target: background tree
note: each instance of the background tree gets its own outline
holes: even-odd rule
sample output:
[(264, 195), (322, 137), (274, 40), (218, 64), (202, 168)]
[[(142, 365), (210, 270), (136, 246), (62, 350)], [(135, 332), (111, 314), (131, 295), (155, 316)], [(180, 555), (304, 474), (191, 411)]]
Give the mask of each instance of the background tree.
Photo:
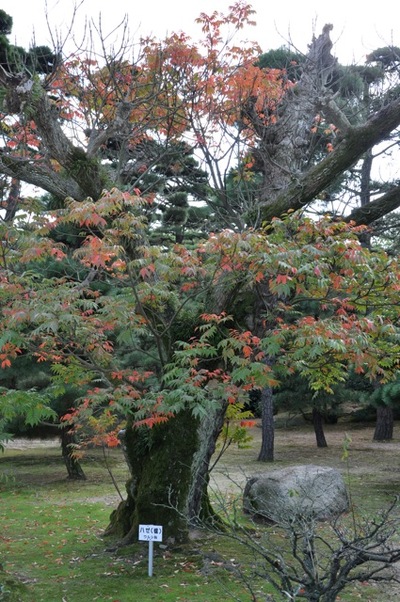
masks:
[(376, 386), (368, 398), (368, 403), (375, 407), (378, 415), (380, 417), (377, 421), (373, 438), (378, 441), (389, 440), (393, 439), (394, 415), (394, 410), (397, 409), (399, 400), (399, 383), (397, 379), (392, 382), (386, 384), (382, 386)]
[(324, 429), (324, 424), (336, 424), (340, 415), (341, 411), (343, 411), (342, 404), (350, 399), (349, 390), (341, 383), (333, 387), (333, 393), (329, 394), (323, 391), (316, 394), (311, 391), (307, 382), (297, 377), (293, 377), (286, 380), (274, 393), (274, 402), (278, 410), (286, 412), (295, 416), (300, 415), (305, 419), (312, 422), (316, 438), (317, 446), (321, 448), (327, 447), (328, 443), (325, 436)]

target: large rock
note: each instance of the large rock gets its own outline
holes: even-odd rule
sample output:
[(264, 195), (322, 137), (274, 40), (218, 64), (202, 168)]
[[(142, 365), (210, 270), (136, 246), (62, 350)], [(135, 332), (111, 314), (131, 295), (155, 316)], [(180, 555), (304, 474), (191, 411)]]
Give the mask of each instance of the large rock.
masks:
[(325, 520), (341, 514), (348, 509), (349, 505), (348, 495), (344, 481), (339, 471), (332, 468), (313, 465), (300, 465), (260, 474), (249, 479), (244, 490), (243, 503), (244, 510), (257, 518), (261, 518), (281, 524), (301, 520)]

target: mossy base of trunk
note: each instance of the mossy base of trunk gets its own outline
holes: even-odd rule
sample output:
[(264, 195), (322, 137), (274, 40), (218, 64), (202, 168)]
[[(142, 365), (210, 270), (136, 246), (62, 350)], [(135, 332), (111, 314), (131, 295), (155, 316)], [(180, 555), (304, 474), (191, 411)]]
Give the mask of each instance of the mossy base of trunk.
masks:
[[(131, 532), (133, 511), (134, 507), (132, 497), (128, 494), (126, 499), (119, 503), (118, 507), (110, 514), (110, 522), (104, 533), (105, 537), (112, 536), (122, 540), (127, 539), (126, 544), (132, 543), (135, 539), (132, 533), (132, 539), (126, 536)], [(129, 485), (130, 481), (127, 482), (127, 490), (129, 490)]]
[(192, 459), (198, 447), (198, 440), (195, 420), (189, 412), (182, 412), (164, 424), (159, 424), (150, 429), (142, 427), (138, 429), (132, 426), (127, 428), (124, 439), (124, 451), (132, 476), (127, 485), (127, 497), (111, 515), (109, 526), (106, 531), (107, 535), (122, 537), (122, 543), (127, 544), (137, 540), (138, 528), (139, 524), (153, 524), (162, 525), (164, 542), (186, 541), (188, 537), (188, 529), (186, 508), (191, 479), (191, 471)]
[(187, 542), (191, 527), (223, 530), (225, 525), (215, 511), (210, 501), (208, 490), (210, 460), (215, 450), (216, 441), (223, 425), (225, 407), (222, 405), (199, 421), (188, 411), (182, 412), (164, 424), (158, 425), (150, 429), (128, 427), (123, 436), (123, 448), (131, 476), (126, 485), (127, 497), (110, 516), (110, 523), (105, 534), (120, 538), (120, 545), (128, 545), (138, 540), (138, 524), (157, 524), (163, 526), (163, 538), (168, 544)]

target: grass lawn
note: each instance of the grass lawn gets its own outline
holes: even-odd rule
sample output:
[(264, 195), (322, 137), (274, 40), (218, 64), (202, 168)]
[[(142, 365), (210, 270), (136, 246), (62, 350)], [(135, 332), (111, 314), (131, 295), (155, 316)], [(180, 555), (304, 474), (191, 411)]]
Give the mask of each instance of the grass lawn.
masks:
[[(221, 602), (235, 599), (245, 602), (253, 600), (239, 573), (249, 574), (253, 560), (237, 542), (205, 533), (201, 537), (178, 549), (155, 546), (153, 577), (148, 576), (148, 544), (142, 543), (118, 549), (111, 540), (101, 537), (111, 511), (117, 506), (119, 497), (112, 484), (100, 450), (92, 450), (83, 462), (88, 481), (68, 482), (58, 446), (37, 446), (33, 444), (9, 448), (0, 457), (0, 563), (0, 602), (148, 602), (152, 601), (167, 602)], [(276, 462), (262, 466), (256, 460), (260, 438), (260, 428), (253, 428), (253, 445), (246, 450), (229, 449), (214, 472), (213, 487), (226, 501), (238, 495), (247, 475), (293, 464), (310, 463), (338, 467), (350, 479), (352, 496), (358, 512), (372, 512), (387, 502), (392, 494), (400, 491), (399, 442), (395, 429), (395, 439), (389, 443), (372, 442), (373, 427), (354, 425), (326, 427), (329, 448), (317, 450), (312, 429), (305, 425), (294, 428), (283, 426), (276, 431)], [(371, 581), (351, 587), (340, 599), (344, 601), (387, 602), (398, 599), (399, 589)], [(128, 473), (120, 451), (112, 450), (108, 455), (108, 462), (122, 491)], [(266, 601), (269, 587), (265, 579), (250, 578), (257, 600)], [(345, 429), (352, 440), (348, 467), (342, 460)], [(273, 545), (284, 545), (279, 534), (271, 531)]]

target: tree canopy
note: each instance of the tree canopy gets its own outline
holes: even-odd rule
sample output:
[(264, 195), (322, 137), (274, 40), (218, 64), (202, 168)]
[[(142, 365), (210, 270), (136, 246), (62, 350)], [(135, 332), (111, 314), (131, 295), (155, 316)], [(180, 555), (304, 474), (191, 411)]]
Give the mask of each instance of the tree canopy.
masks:
[[(22, 355), (47, 366), (53, 377), (45, 396), (62, 396), (69, 385), (82, 391), (63, 418), (79, 432), (115, 445), (122, 439), (132, 476), (127, 497), (113, 517), (110, 529), (132, 538), (139, 522), (153, 521), (161, 506), (168, 534), (184, 538), (188, 523), (213, 514), (207, 495), (208, 466), (228, 411), (239, 419), (250, 389), (273, 390), (289, 375), (300, 374), (314, 392), (331, 391), (351, 370), (381, 384), (396, 379), (399, 358), (398, 317), (399, 268), (397, 258), (365, 244), (369, 224), (400, 206), (398, 181), (372, 182), (371, 160), (397, 146), (400, 109), (395, 51), (372, 53), (364, 70), (340, 67), (333, 55), (328, 24), (299, 60), (286, 50), (262, 58), (259, 46), (224, 37), (225, 27), (238, 33), (252, 17), (251, 5), (237, 1), (226, 15), (216, 12), (198, 17), (204, 36), (197, 45), (185, 33), (172, 34), (162, 41), (145, 37), (132, 47), (121, 30), (121, 46), (110, 55), (103, 39), (104, 57), (80, 52), (63, 58), (58, 48), (50, 54), (32, 48), (29, 56), (47, 57), (45, 65), (31, 64), (23, 53), (18, 54), (18, 67), (9, 59), (0, 66), (0, 92), (3, 99), (0, 156), (3, 198), (1, 250), (1, 368), (7, 371)], [(37, 199), (21, 197), (22, 181), (48, 193)], [(38, 411), (48, 412), (47, 398), (30, 392)], [(2, 408), (10, 398), (22, 399), (21, 392), (8, 387), (1, 399)], [(13, 21), (0, 15), (6, 37)], [(341, 201), (347, 210), (342, 214), (329, 199)], [(285, 57), (297, 62), (290, 71), (282, 61)]]

